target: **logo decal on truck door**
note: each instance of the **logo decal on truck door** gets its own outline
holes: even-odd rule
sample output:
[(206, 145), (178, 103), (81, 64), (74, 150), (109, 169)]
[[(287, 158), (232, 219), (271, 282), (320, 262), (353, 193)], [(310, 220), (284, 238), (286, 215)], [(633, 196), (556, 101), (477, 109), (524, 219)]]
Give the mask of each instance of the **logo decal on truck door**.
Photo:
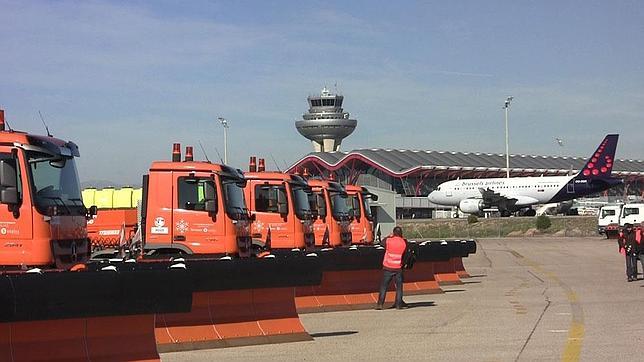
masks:
[(183, 219), (178, 222), (177, 221), (176, 227), (177, 231), (181, 233), (185, 233), (189, 228), (189, 224)]
[(165, 227), (165, 221), (163, 217), (155, 217), (154, 222), (155, 226), (151, 228), (151, 233), (154, 234), (169, 234), (168, 227)]

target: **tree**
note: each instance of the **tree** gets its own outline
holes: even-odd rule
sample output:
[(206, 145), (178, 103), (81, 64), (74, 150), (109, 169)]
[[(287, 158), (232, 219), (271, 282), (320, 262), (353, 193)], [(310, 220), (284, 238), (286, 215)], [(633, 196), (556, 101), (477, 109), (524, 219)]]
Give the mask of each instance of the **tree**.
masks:
[(546, 215), (541, 215), (537, 217), (536, 222), (536, 226), (538, 230), (542, 231), (548, 229), (551, 225), (552, 224), (550, 218)]

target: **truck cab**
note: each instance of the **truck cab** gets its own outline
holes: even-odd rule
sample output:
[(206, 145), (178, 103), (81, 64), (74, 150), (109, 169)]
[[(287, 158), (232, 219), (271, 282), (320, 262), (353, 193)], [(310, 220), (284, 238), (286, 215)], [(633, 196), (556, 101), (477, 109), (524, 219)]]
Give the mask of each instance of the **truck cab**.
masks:
[(622, 207), (619, 220), (619, 225), (623, 227), (626, 224), (630, 224), (634, 225), (641, 224), (644, 220), (644, 203), (631, 203), (625, 204)]
[(598, 213), (598, 234), (607, 236), (605, 238), (617, 237), (619, 230), (619, 222), (622, 205), (606, 205), (601, 207)]
[(4, 112), (0, 109), (0, 265), (6, 268), (27, 267), (35, 266), (65, 269), (88, 260), (90, 252), (90, 245), (87, 237), (86, 222), (87, 211), (81, 199), (80, 184), (74, 158), (79, 157), (79, 151), (76, 144), (48, 136), (39, 136), (5, 129)]
[(143, 250), (146, 254), (158, 255), (177, 253), (187, 255), (193, 254), (219, 256), (229, 255), (250, 256), (251, 250), (250, 226), (252, 222), (244, 197), (245, 178), (241, 170), (224, 165), (214, 164), (209, 162), (193, 161), (191, 147), (187, 148), (185, 161), (181, 162), (178, 144), (174, 144), (173, 161), (161, 161), (153, 162), (147, 175), (143, 175), (143, 186), (141, 231)]
[(261, 243), (273, 249), (311, 249), (315, 247), (315, 236), (313, 232), (313, 215), (309, 202), (309, 196), (312, 192), (306, 181), (302, 177), (278, 172), (263, 172), (249, 172), (244, 175), (247, 181), (245, 193), (251, 212), (255, 218), (252, 228), (253, 239), (259, 239)]
[(345, 188), (348, 194), (347, 201), (347, 207), (349, 211), (349, 215), (353, 218), (350, 227), (352, 235), (352, 244), (373, 244), (374, 240), (374, 220), (369, 203), (369, 200), (377, 201), (378, 196), (368, 191), (365, 187), (354, 185), (346, 185)]
[(312, 190), (311, 203), (316, 219), (313, 225), (316, 246), (327, 246), (331, 247), (340, 246), (349, 246), (352, 242), (352, 236), (350, 227), (351, 219), (347, 205), (347, 193), (344, 187), (338, 182), (326, 180), (311, 179), (307, 181)]

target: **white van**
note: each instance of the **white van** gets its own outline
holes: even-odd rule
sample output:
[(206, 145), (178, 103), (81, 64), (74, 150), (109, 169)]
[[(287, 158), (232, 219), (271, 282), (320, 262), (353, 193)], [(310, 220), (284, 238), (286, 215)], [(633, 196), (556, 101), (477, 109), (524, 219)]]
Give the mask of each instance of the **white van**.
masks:
[(620, 226), (623, 226), (628, 223), (633, 225), (640, 224), (644, 221), (644, 203), (633, 203), (631, 204), (624, 204), (621, 211), (619, 223)]
[(621, 212), (622, 205), (605, 205), (599, 210), (597, 226), (599, 235), (604, 235), (608, 238), (615, 237), (618, 235), (619, 229), (619, 220)]

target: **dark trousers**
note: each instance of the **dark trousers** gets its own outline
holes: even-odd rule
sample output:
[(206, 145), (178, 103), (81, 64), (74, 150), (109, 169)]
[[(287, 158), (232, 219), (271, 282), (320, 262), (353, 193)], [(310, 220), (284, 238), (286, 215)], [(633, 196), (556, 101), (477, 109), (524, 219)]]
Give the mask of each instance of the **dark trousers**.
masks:
[(631, 255), (627, 254), (625, 258), (626, 258), (626, 273), (628, 278), (638, 279), (637, 278), (637, 259), (638, 259), (637, 255)]
[(395, 306), (402, 306), (403, 300), (403, 274), (402, 270), (394, 271), (383, 269), (383, 280), (380, 287), (378, 302), (378, 305), (383, 305), (385, 300), (387, 290), (392, 279), (394, 279), (396, 286), (396, 293)]

